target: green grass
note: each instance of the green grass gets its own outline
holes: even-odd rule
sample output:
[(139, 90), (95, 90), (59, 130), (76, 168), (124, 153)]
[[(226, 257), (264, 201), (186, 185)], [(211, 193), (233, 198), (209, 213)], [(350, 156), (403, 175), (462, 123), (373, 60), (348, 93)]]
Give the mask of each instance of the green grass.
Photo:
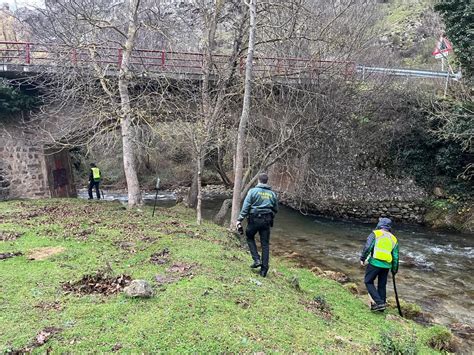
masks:
[(430, 1), (424, 0), (413, 0), (409, 1), (403, 0), (395, 0), (389, 4), (388, 14), (386, 19), (390, 25), (394, 26), (399, 25), (411, 19), (415, 19), (424, 11), (430, 6)]
[[(199, 226), (195, 225), (192, 213), (182, 208), (161, 209), (153, 220), (149, 209), (126, 211), (117, 203), (89, 203), (77, 200), (24, 201), (0, 202), (0, 231), (19, 231), (25, 234), (13, 241), (0, 241), (0, 253), (22, 251), (26, 256), (30, 250), (41, 247), (62, 246), (66, 251), (42, 261), (30, 260), (23, 256), (0, 261), (0, 352), (22, 349), (32, 343), (38, 333), (48, 326), (62, 329), (43, 346), (36, 348), (37, 352), (109, 352), (118, 344), (121, 352), (286, 352), (345, 353), (383, 351), (382, 333), (388, 329), (411, 339), (416, 338), (412, 345), (423, 353), (435, 352), (427, 346), (430, 330), (408, 321), (385, 320), (386, 314), (372, 314), (363, 302), (334, 281), (317, 277), (308, 270), (297, 268), (286, 261), (274, 257), (267, 279), (260, 278), (248, 268), (249, 258), (235, 238), (224, 229), (210, 223)], [(146, 279), (154, 286), (155, 296), (150, 299), (130, 299), (121, 294), (113, 296), (65, 294), (61, 287), (63, 282), (79, 280), (83, 275), (92, 273), (111, 265), (114, 274), (127, 274), (136, 279)], [(175, 262), (194, 264), (193, 277), (187, 277), (160, 288), (154, 280), (155, 275), (164, 273)], [(322, 296), (329, 305), (333, 316), (329, 319), (307, 309), (306, 304), (316, 296)], [(171, 260), (165, 265), (153, 265), (149, 260), (151, 254), (169, 247)], [(294, 276), (298, 277), (302, 291), (294, 290), (289, 280)], [(125, 240), (134, 246), (127, 250), (118, 245)], [(41, 306), (56, 302), (60, 309)]]

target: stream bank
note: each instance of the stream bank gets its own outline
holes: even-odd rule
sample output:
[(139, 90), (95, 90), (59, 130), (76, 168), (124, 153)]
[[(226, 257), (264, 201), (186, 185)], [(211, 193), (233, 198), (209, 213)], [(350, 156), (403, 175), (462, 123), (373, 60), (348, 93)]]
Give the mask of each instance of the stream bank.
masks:
[[(443, 231), (434, 231), (417, 225), (406, 225), (397, 223), (394, 227), (394, 233), (400, 241), (400, 272), (397, 277), (399, 292), (403, 299), (420, 305), (424, 311), (432, 316), (434, 322), (446, 325), (454, 329), (459, 328), (468, 329), (468, 337), (472, 337), (472, 329), (474, 329), (473, 304), (474, 291), (472, 287), (474, 280), (474, 274), (465, 271), (474, 269), (474, 239), (472, 235)], [(365, 290), (363, 283), (363, 272), (358, 263), (360, 251), (367, 236), (375, 225), (352, 221), (332, 219), (316, 216), (304, 215), (292, 209), (282, 206), (277, 216), (272, 234), (272, 253), (296, 260), (300, 264), (309, 268), (316, 266), (326, 270), (332, 270), (346, 274), (351, 282), (355, 282), (360, 290)], [(203, 217), (211, 220), (220, 207), (223, 198), (211, 193), (205, 195), (203, 206)], [(159, 193), (159, 206), (174, 206), (176, 193)], [(126, 200), (124, 195), (106, 193), (106, 198)], [(153, 203), (154, 194), (144, 194), (146, 203)], [(392, 285), (388, 285), (389, 294), (393, 294)]]

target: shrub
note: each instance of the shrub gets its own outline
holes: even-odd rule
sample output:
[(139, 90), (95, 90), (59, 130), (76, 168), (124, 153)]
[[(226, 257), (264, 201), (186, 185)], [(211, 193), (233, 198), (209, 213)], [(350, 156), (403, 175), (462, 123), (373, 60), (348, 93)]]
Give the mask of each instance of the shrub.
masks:
[[(401, 309), (404, 317), (408, 319), (412, 319), (422, 315), (422, 310), (420, 306), (414, 303), (409, 303), (402, 299), (399, 299)], [(396, 301), (394, 297), (390, 297), (387, 301), (388, 306), (391, 308), (397, 308)]]
[(454, 352), (456, 349), (454, 338), (451, 332), (446, 328), (442, 326), (437, 325), (429, 328), (429, 335), (426, 344), (436, 350)]
[(390, 329), (383, 330), (380, 334), (380, 344), (383, 353), (391, 354), (413, 355), (418, 353), (417, 338), (415, 329), (413, 327), (412, 331), (405, 335), (402, 335), (399, 331), (394, 328), (388, 328)]

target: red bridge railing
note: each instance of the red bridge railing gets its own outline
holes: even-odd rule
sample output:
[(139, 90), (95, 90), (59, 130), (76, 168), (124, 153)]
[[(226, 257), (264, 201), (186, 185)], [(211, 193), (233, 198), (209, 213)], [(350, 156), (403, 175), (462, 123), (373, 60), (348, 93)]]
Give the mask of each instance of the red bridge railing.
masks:
[[(87, 48), (73, 48), (61, 45), (48, 45), (26, 42), (20, 42), (0, 41), (0, 65), (13, 64), (27, 66), (60, 66), (58, 65), (92, 68), (96, 66), (103, 70), (117, 70), (122, 66), (123, 53), (121, 48), (95, 47), (91, 46)], [(254, 57), (254, 71), (257, 76), (312, 77), (328, 71), (332, 73), (348, 76), (355, 73), (356, 66), (354, 62), (348, 61), (319, 60), (308, 58), (268, 57)], [(141, 49), (137, 49), (132, 52), (131, 65), (133, 71), (145, 73), (173, 73), (196, 74), (202, 73), (204, 62), (204, 57), (203, 53)], [(216, 71), (223, 69), (230, 57), (223, 55), (217, 54), (213, 55)], [(241, 57), (239, 63), (239, 70), (242, 75), (245, 70), (245, 58)]]

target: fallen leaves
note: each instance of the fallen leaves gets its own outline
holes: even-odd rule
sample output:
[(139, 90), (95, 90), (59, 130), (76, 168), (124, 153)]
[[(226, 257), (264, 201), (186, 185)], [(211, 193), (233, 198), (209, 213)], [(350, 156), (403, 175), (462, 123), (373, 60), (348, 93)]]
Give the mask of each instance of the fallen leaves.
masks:
[[(31, 353), (34, 349), (39, 347), (47, 343), (55, 334), (59, 333), (62, 329), (55, 327), (47, 327), (42, 330), (36, 335), (34, 340), (28, 345), (21, 349), (17, 350), (11, 350), (6, 353), (10, 354), (20, 354)], [(46, 353), (51, 352), (49, 348)]]
[(59, 301), (49, 302), (42, 301), (35, 305), (35, 308), (38, 308), (45, 311), (49, 311), (53, 310), (56, 311), (60, 311), (64, 308), (63, 307)]
[(136, 243), (127, 241), (119, 241), (114, 243), (116, 245), (122, 249), (130, 253), (134, 254), (137, 252), (136, 247)]
[(319, 316), (320, 316), (326, 320), (330, 321), (333, 317), (331, 308), (324, 297), (322, 296), (317, 296), (312, 299), (314, 300), (306, 301), (306, 300), (299, 302), (304, 305), (306, 310)]
[(150, 256), (150, 261), (152, 264), (156, 264), (159, 265), (167, 263), (169, 260), (170, 252), (168, 248), (166, 248), (161, 251), (162, 252), (155, 253)]
[(310, 270), (315, 274), (322, 277), (333, 280), (340, 283), (346, 283), (350, 281), (349, 277), (345, 274), (344, 273), (330, 270), (325, 270), (324, 272), (321, 268), (317, 267), (314, 267)]
[(4, 260), (10, 258), (23, 255), (21, 252), (8, 252), (6, 253), (0, 253), (0, 260)]
[(176, 282), (183, 278), (191, 278), (194, 276), (193, 272), (196, 266), (195, 264), (181, 263), (179, 262), (174, 264), (167, 269), (167, 274), (163, 275), (156, 275), (155, 280), (159, 286)]
[(21, 237), (24, 233), (20, 233), (11, 231), (0, 231), (0, 241), (12, 241), (17, 239)]
[(168, 272), (177, 274), (182, 277), (186, 276), (190, 276), (194, 273), (192, 273), (193, 268), (197, 265), (194, 264), (180, 263), (179, 262), (172, 265), (172, 266), (168, 268)]
[(250, 308), (250, 301), (246, 299), (239, 299), (235, 301), (235, 304), (239, 306), (244, 309), (246, 309)]
[(115, 277), (109, 276), (101, 272), (99, 272), (94, 275), (84, 275), (81, 280), (73, 283), (67, 282), (62, 285), (62, 289), (68, 293), (74, 293), (82, 295), (93, 294), (101, 294), (107, 296), (118, 293), (128, 286), (133, 279), (129, 276), (123, 274)]
[(58, 328), (53, 327), (49, 327), (44, 329), (38, 333), (35, 340), (36, 342), (35, 346), (40, 346), (46, 343), (52, 336), (60, 331), (60, 329)]

